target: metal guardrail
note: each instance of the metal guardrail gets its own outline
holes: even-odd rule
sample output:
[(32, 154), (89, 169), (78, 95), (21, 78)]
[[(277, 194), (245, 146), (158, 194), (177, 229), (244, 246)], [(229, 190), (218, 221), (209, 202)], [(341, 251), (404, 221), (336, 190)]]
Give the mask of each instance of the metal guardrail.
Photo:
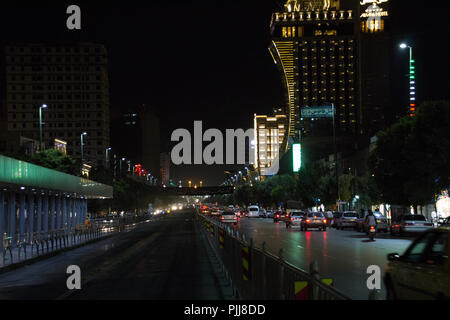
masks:
[[(13, 239), (9, 234), (5, 233), (0, 237), (3, 244), (2, 260), (3, 266), (26, 260), (34, 256), (40, 256), (46, 253), (53, 252), (66, 248), (74, 247), (109, 235), (113, 233), (124, 231), (133, 225), (146, 219), (146, 217), (128, 217), (126, 218), (92, 219), (88, 225), (82, 224), (75, 225), (69, 229), (64, 228), (45, 231), (20, 234), (16, 234), (17, 243), (13, 243)], [(5, 259), (9, 257), (8, 263)]]
[(227, 225), (204, 216), (197, 212), (196, 218), (215, 253), (221, 260), (228, 276), (231, 278), (232, 284), (238, 298), (248, 300), (351, 300), (338, 290), (322, 281), (319, 275), (317, 262), (311, 263), (309, 273), (291, 264), (284, 259), (282, 248), (277, 256), (267, 252), (265, 243), (259, 248), (254, 247), (252, 239), (247, 241), (244, 235)]

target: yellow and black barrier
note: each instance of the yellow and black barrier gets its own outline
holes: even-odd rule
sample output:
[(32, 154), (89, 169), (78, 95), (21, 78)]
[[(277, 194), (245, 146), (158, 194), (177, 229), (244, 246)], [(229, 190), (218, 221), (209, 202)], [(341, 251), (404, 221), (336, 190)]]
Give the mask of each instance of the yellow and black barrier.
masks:
[(250, 280), (251, 278), (250, 265), (251, 267), (250, 262), (249, 247), (243, 247), (241, 248), (242, 264), (242, 270), (243, 280), (246, 281)]
[(224, 249), (224, 231), (223, 229), (219, 229), (219, 247), (222, 249)]

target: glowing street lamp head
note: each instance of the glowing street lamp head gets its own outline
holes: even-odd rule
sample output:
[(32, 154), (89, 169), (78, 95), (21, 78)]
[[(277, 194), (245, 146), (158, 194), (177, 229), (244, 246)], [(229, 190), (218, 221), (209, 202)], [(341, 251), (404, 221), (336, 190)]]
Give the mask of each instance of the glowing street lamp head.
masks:
[(400, 46), (401, 49), (404, 49), (408, 47), (408, 45), (404, 43), (401, 43)]
[(47, 106), (48, 105), (44, 104), (40, 107), (43, 108), (47, 108)]
[(87, 132), (83, 132), (82, 135), (87, 135)]

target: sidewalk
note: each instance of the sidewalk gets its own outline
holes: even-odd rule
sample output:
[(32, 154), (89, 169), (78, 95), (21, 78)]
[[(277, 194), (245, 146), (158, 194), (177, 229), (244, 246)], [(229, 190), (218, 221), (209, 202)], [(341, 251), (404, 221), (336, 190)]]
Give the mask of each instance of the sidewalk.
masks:
[[(6, 272), (17, 267), (19, 267), (27, 263), (47, 258), (55, 255), (63, 251), (69, 250), (101, 240), (109, 237), (120, 232), (117, 226), (103, 227), (97, 232), (89, 234), (73, 235), (58, 239), (53, 242), (49, 240), (47, 242), (43, 241), (37, 247), (36, 243), (32, 245), (28, 243), (21, 247), (16, 246), (11, 249), (7, 248), (4, 248), (3, 252), (0, 252), (0, 273)], [(127, 232), (135, 228), (140, 222), (125, 225), (123, 231)]]

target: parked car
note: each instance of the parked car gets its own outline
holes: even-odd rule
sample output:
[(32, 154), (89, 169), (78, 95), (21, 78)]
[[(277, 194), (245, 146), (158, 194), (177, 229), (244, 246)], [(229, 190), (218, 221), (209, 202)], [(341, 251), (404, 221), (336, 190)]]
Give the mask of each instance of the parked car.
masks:
[(341, 229), (342, 230), (345, 228), (356, 228), (357, 225), (358, 215), (355, 211), (344, 211), (337, 219), (336, 225), (337, 229)]
[(390, 229), (391, 235), (399, 235), (401, 236), (408, 233), (414, 233), (426, 231), (428, 229), (433, 227), (433, 224), (429, 221), (422, 215), (401, 215), (392, 222)]
[(255, 217), (259, 217), (259, 214), (260, 210), (258, 206), (249, 206), (248, 209), (247, 217), (250, 218)]
[(273, 216), (273, 222), (276, 223), (280, 221), (284, 221), (284, 218), (285, 220), (287, 214), (285, 213), (287, 212), (281, 211), (277, 211)]
[(293, 226), (300, 226), (301, 224), (302, 219), (306, 216), (306, 213), (303, 211), (291, 211), (288, 219), (285, 220), (286, 226), (286, 228), (289, 228)]
[(323, 213), (321, 212), (308, 212), (302, 219), (300, 223), (300, 227), (302, 231), (306, 231), (311, 228), (318, 228), (322, 230), (323, 231), (325, 231), (327, 227), (327, 221)]
[(266, 213), (266, 218), (273, 218), (273, 216), (276, 212), (277, 211), (271, 210), (267, 210)]
[(235, 226), (237, 223), (238, 219), (236, 216), (236, 215), (233, 210), (227, 209), (221, 214), (220, 221), (224, 223), (233, 223)]
[[(376, 228), (377, 232), (383, 231), (384, 233), (388, 232), (389, 226), (388, 227), (387, 217), (385, 216), (380, 212), (375, 212), (372, 214), (374, 214), (377, 224)], [(363, 217), (359, 217), (357, 221), (356, 230), (362, 232), (367, 232), (368, 228), (368, 226), (366, 222), (366, 218), (368, 214), (366, 210)]]
[(450, 299), (450, 262), (448, 258), (450, 254), (450, 239), (449, 235), (450, 231), (450, 227), (440, 227), (436, 229), (430, 229), (424, 232), (411, 244), (403, 255), (396, 253), (392, 253), (388, 255), (388, 264), (386, 265), (384, 281), (386, 286), (387, 300), (431, 300), (446, 300)]

